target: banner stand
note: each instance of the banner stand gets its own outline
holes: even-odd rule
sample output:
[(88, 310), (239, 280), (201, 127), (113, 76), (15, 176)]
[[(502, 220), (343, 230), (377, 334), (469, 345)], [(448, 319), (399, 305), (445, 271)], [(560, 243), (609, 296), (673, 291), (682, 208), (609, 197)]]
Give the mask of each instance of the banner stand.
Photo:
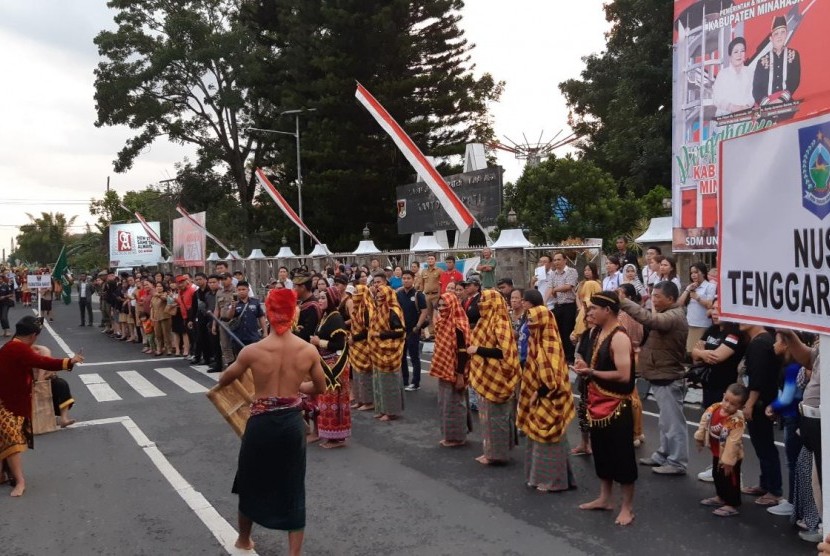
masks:
[[(819, 350), (824, 353), (819, 369), (822, 379), (820, 383), (820, 413), (822, 425), (821, 430), (821, 448), (822, 464), (821, 475), (825, 481), (830, 475), (830, 429), (830, 334), (821, 334), (819, 340)], [(822, 523), (826, 524), (830, 523), (830, 484), (826, 487), (821, 488), (821, 501)], [(823, 531), (827, 532), (827, 525)]]

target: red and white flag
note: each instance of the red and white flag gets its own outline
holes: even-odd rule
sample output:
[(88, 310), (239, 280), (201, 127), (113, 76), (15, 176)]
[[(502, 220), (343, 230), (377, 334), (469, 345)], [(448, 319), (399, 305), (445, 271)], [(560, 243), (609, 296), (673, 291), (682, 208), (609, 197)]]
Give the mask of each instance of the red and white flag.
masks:
[(205, 233), (205, 235), (213, 240), (218, 246), (226, 251), (232, 260), (237, 260), (236, 255), (215, 236), (208, 231), (202, 224), (184, 209), (181, 205), (177, 205), (176, 211), (185, 218), (192, 224)]
[[(156, 243), (162, 247), (170, 253), (169, 249), (163, 242), (159, 236), (149, 225), (141, 214), (137, 211), (133, 212), (133, 213), (140, 223), (145, 232), (150, 239), (152, 241)], [(128, 212), (132, 212), (128, 208), (121, 204), (121, 208)]]
[(475, 223), (475, 218), (443, 178), (406, 133), (379, 102), (358, 82), (356, 93), (356, 98), (372, 115), (379, 124), (389, 135), (402, 153), (419, 175), (424, 178), (427, 184), (455, 225), (460, 231), (464, 232)]
[(268, 179), (260, 168), (255, 169), (256, 176), (260, 184), (286, 216), (299, 228), (313, 239), (316, 243), (321, 244), (320, 240), (315, 236), (290, 206), (284, 198), (275, 187)]

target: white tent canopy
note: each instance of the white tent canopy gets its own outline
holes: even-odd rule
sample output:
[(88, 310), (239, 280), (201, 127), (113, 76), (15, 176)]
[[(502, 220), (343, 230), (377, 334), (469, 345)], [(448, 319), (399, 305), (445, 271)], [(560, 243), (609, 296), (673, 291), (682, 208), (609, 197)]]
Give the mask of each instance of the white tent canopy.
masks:
[(668, 243), (672, 242), (672, 216), (666, 217), (659, 217), (651, 219), (648, 229), (640, 236), (636, 240), (640, 244), (653, 243)]

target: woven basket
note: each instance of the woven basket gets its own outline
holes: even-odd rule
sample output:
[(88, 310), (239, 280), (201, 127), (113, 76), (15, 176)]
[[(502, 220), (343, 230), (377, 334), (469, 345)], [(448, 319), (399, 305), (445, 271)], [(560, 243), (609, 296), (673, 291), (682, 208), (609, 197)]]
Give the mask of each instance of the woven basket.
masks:
[(51, 384), (51, 380), (35, 381), (33, 387), (33, 405), (32, 422), (33, 434), (38, 435), (53, 432), (57, 430), (56, 419), (54, 412)]
[(252, 372), (248, 369), (241, 377), (224, 387), (217, 385), (209, 390), (206, 395), (237, 435), (241, 437), (244, 432), (250, 413), (250, 405), (254, 400), (254, 386)]

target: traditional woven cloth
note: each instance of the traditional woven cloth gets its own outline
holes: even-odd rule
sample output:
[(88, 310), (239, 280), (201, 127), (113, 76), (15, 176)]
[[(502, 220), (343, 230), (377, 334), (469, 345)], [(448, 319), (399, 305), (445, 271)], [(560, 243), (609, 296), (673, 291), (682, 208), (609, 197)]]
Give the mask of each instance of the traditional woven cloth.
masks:
[(359, 405), (374, 404), (373, 380), (373, 376), (372, 372), (355, 372), (354, 377), (355, 386), (354, 390), (355, 394), (355, 400)]
[(439, 381), (438, 388), (438, 400), (440, 415), (442, 439), (451, 442), (465, 442), (467, 433), (471, 430), (466, 390), (457, 391), (450, 382)]
[(353, 305), (353, 311), (350, 319), (351, 335), (354, 340), (349, 350), (349, 359), (351, 367), (355, 373), (372, 373), (372, 364), (368, 339), (369, 325), (373, 318), (375, 310), (374, 302), (369, 293), (368, 286), (361, 284), (355, 286), (356, 290), (352, 297)]
[(14, 414), (8, 410), (0, 402), (0, 461), (10, 456), (24, 451), (28, 448), (33, 448), (33, 438), (31, 422), (28, 418)]
[(576, 486), (569, 460), (569, 445), (566, 437), (559, 442), (537, 442), (528, 438), (526, 451), (525, 468), (526, 483), (530, 486), (541, 488), (550, 491), (560, 491), (567, 490)]
[[(383, 285), (377, 287), (376, 302), (376, 311), (370, 322), (369, 347), (374, 370), (391, 373), (400, 370), (405, 341), (403, 333), (400, 338), (388, 338), (384, 339), (379, 336), (383, 333), (393, 331), (393, 325), (399, 326), (399, 330), (403, 331), (404, 316), (395, 292), (391, 287)], [(393, 313), (398, 318), (396, 323), (392, 317)]]
[(512, 396), (520, 374), (520, 369), (517, 346), (514, 336), (506, 304), (502, 295), (497, 290), (483, 290), (478, 304), (481, 317), (471, 334), (470, 344), (479, 347), (500, 349), (503, 355), (502, 359), (481, 357), (478, 353), (471, 356), (469, 375), (472, 388), (482, 397), (496, 403), (503, 403)]
[[(531, 439), (537, 442), (558, 442), (575, 416), (575, 411), (567, 364), (555, 318), (545, 306), (538, 306), (530, 309), (527, 314), (528, 327), (530, 334), (528, 356), (522, 378), (516, 425)], [(548, 391), (543, 395), (539, 394), (535, 403), (531, 404), (531, 397), (541, 389)]]
[[(456, 372), (458, 368), (458, 361), (459, 349), (465, 349), (469, 342), (470, 332), (468, 319), (455, 293), (444, 293), (440, 298), (445, 304), (440, 311), (436, 312), (438, 316), (435, 321), (435, 346), (430, 368), (430, 375), (435, 377), (442, 381), (453, 383), (456, 381)], [(457, 329), (463, 333), (465, 346), (458, 346)]]
[(484, 456), (489, 460), (505, 462), (509, 460), (509, 453), (517, 442), (513, 420), (513, 403), (494, 403), (482, 397), (479, 401), (479, 414), (481, 426), (481, 432)]
[(399, 416), (403, 413), (404, 407), (402, 374), (399, 367), (396, 371), (392, 372), (378, 371), (374, 371), (373, 378), (375, 413), (381, 415)]

